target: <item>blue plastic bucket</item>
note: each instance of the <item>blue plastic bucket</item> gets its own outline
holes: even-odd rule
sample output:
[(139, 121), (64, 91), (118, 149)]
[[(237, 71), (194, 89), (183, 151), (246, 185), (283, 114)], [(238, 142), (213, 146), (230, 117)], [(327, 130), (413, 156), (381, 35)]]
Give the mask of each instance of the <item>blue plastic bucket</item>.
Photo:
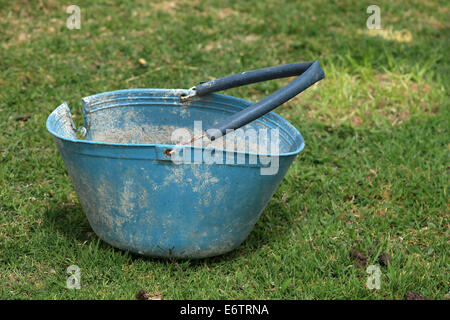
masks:
[[(237, 98), (220, 94), (210, 94), (185, 104), (179, 98), (191, 92), (187, 90), (153, 89), (133, 89), (102, 93), (82, 99), (85, 121), (86, 139), (78, 139), (68, 106), (64, 103), (51, 113), (46, 124), (48, 130), (53, 136), (89, 222), (95, 233), (106, 242), (115, 247), (140, 254), (152, 256), (186, 258), (202, 258), (226, 253), (240, 245), (248, 236), (296, 156), (304, 147), (304, 141), (300, 133), (287, 121), (271, 111), (246, 127), (279, 129), (280, 152), (271, 156), (278, 156), (278, 169), (276, 174), (262, 175), (260, 169), (269, 166), (258, 159), (256, 163), (249, 158), (255, 153), (235, 151), (223, 151), (223, 157), (245, 157), (245, 163), (208, 163), (204, 161), (175, 163), (167, 155), (167, 151), (174, 148), (174, 144), (141, 144), (137, 141), (118, 143), (95, 141), (95, 137), (105, 132), (141, 127), (147, 125), (182, 127), (192, 127), (194, 120), (202, 120), (205, 126), (209, 126), (249, 106), (250, 102)], [(208, 148), (189, 146), (184, 146), (182, 151), (203, 152)]]

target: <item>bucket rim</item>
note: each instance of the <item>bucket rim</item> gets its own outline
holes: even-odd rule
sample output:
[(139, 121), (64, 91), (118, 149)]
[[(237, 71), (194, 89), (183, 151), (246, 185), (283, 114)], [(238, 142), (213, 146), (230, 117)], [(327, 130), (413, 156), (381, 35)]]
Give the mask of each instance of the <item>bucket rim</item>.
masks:
[[(46, 121), (46, 128), (49, 133), (57, 138), (70, 143), (79, 144), (96, 145), (127, 148), (140, 148), (159, 147), (184, 149), (189, 148), (193, 150), (209, 150), (214, 149), (226, 153), (250, 155), (258, 155), (286, 157), (296, 155), (302, 151), (305, 146), (305, 142), (299, 130), (287, 120), (278, 114), (272, 111), (253, 121), (260, 121), (267, 122), (266, 117), (273, 117), (278, 127), (287, 127), (291, 136), (294, 140), (298, 140), (298, 146), (295, 150), (283, 153), (276, 154), (249, 152), (245, 152), (241, 151), (190, 145), (183, 146), (172, 144), (144, 144), (122, 143), (106, 142), (87, 140), (81, 140), (75, 137), (74, 139), (60, 134), (55, 129), (55, 121), (53, 119), (57, 110), (67, 112), (75, 133), (76, 129), (73, 123), (70, 109), (67, 103), (63, 102), (60, 106), (55, 109), (48, 117)], [(132, 89), (123, 89), (103, 92), (95, 94), (82, 98), (82, 111), (84, 119), (86, 119), (86, 114), (90, 112), (86, 109), (88, 105), (109, 96), (112, 98), (125, 94), (130, 96), (138, 94), (142, 95), (160, 93), (162, 98), (173, 98), (192, 93), (194, 90), (186, 89), (145, 88), (134, 88)], [(234, 102), (239, 105), (244, 104), (248, 105), (253, 103), (247, 100), (233, 96), (217, 93), (211, 93), (201, 99), (213, 98), (224, 99), (231, 103)]]

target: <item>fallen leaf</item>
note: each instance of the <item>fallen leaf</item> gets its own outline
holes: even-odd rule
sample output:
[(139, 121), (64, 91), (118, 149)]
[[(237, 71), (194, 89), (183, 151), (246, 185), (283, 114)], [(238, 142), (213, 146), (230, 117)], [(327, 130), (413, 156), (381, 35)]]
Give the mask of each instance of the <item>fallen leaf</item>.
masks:
[(387, 266), (392, 263), (392, 256), (386, 253), (382, 253), (378, 258), (378, 262), (379, 262), (381, 266)]
[(145, 59), (141, 58), (140, 59), (139, 57), (138, 62), (142, 67), (147, 67), (148, 65)]
[(24, 114), (26, 115), (19, 116), (15, 118), (15, 121), (24, 121), (24, 122), (31, 118), (31, 114)]
[(428, 300), (428, 298), (419, 293), (412, 291), (407, 291), (405, 294), (405, 299), (408, 300)]
[(367, 256), (363, 253), (360, 251), (353, 249), (350, 252), (350, 256), (356, 263), (357, 261), (358, 266), (363, 267), (367, 264)]
[(162, 300), (162, 296), (160, 292), (154, 293), (152, 294), (145, 290), (141, 290), (136, 294), (135, 298), (138, 300)]

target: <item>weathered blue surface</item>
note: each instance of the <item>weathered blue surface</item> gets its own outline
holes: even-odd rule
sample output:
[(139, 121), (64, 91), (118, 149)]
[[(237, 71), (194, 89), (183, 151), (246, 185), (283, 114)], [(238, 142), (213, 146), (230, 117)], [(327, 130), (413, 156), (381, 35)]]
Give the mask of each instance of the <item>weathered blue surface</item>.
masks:
[[(47, 120), (47, 129), (53, 136), (90, 224), (97, 235), (112, 246), (146, 255), (155, 256), (189, 258), (200, 258), (222, 254), (235, 248), (245, 240), (286, 173), (294, 158), (304, 148), (304, 142), (299, 132), (283, 118), (271, 112), (250, 124), (255, 128), (279, 128), (282, 152), (279, 156), (279, 172), (275, 175), (260, 175), (261, 164), (220, 164), (190, 163), (174, 164), (164, 152), (174, 145), (136, 144), (123, 144), (92, 141), (88, 139), (103, 130), (113, 130), (131, 125), (167, 125), (181, 127), (193, 127), (193, 120), (202, 120), (205, 128), (246, 107), (251, 102), (219, 94), (213, 94), (181, 104), (179, 96), (191, 92), (187, 90), (146, 89), (132, 89), (104, 93), (83, 99), (83, 110), (87, 132), (87, 140), (78, 140), (68, 107), (65, 103), (54, 110)], [(192, 150), (204, 148), (186, 146)], [(239, 153), (230, 151), (235, 157)]]

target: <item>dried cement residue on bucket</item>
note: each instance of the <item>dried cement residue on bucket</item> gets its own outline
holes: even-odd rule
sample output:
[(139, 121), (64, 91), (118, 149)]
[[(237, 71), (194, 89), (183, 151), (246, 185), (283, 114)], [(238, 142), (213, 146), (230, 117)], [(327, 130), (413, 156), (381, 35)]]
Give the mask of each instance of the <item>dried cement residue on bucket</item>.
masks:
[[(172, 135), (175, 130), (180, 129), (179, 127), (171, 126), (157, 126), (141, 125), (143, 126), (125, 128), (121, 129), (111, 128), (107, 131), (100, 132), (96, 131), (92, 132), (89, 140), (101, 142), (127, 144), (177, 144), (183, 141), (172, 141)], [(205, 136), (202, 141), (197, 141), (193, 144), (199, 146), (236, 151), (258, 153), (258, 143), (250, 142), (244, 137), (234, 133), (230, 133), (223, 137), (219, 138), (212, 142)], [(181, 128), (187, 131), (190, 135), (186, 141), (187, 141), (194, 136), (193, 129)], [(266, 141), (260, 141), (260, 143), (266, 150), (267, 146)], [(234, 141), (234, 146), (232, 142), (228, 143), (229, 140)]]

